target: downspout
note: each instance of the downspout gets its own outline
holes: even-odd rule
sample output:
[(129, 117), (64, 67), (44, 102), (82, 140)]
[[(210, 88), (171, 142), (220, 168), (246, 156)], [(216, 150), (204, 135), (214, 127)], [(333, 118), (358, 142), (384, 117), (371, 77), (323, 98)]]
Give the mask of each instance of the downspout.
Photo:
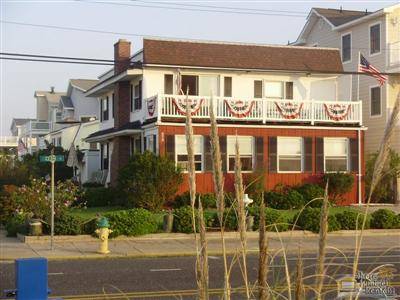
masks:
[(359, 127), (358, 132), (358, 205), (361, 206), (362, 204), (362, 191), (361, 187), (362, 183), (362, 174), (361, 155), (361, 130)]

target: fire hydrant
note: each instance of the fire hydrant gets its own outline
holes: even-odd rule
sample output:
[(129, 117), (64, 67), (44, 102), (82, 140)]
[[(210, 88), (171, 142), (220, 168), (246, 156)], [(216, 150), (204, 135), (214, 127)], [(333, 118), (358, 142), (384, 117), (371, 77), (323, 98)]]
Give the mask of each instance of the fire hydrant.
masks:
[(102, 254), (106, 254), (110, 252), (108, 248), (108, 239), (109, 235), (113, 232), (109, 227), (110, 227), (107, 218), (103, 217), (102, 217), (97, 224), (99, 228), (95, 231), (101, 240), (100, 245), (98, 252)]

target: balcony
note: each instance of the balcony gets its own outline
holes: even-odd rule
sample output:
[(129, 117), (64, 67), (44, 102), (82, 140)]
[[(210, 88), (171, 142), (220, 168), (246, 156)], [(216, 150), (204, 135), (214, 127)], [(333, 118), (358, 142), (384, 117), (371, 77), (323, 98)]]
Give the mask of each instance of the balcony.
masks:
[(52, 129), (51, 122), (39, 121), (30, 121), (26, 123), (25, 123), (21, 131), (22, 136), (29, 136), (44, 135), (48, 134), (51, 130)]
[(193, 119), (209, 119), (210, 101), (214, 101), (214, 109), (217, 120), (226, 121), (240, 121), (264, 123), (279, 122), (292, 122), (313, 124), (318, 123), (353, 124), (362, 125), (362, 101), (341, 101), (337, 102), (331, 101), (322, 101), (308, 100), (300, 101), (294, 100), (261, 98), (259, 99), (242, 99), (223, 97), (217, 97), (189, 96), (187, 100), (185, 95), (157, 95), (146, 99), (146, 118), (171, 119), (176, 119), (185, 118), (187, 103), (191, 105)]

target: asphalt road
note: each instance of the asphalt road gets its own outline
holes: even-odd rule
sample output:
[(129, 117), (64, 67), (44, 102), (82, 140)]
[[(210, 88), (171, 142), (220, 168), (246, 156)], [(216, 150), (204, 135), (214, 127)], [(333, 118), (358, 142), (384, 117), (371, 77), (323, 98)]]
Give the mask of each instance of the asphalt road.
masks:
[[(192, 299), (194, 290), (196, 286), (194, 272), (195, 257), (169, 257), (167, 258), (115, 259), (49, 261), (49, 286), (52, 291), (51, 297), (58, 296), (66, 299)], [(380, 251), (374, 250), (369, 251), (363, 250), (359, 268), (366, 273), (376, 267), (386, 264), (393, 265), (400, 275), (400, 250), (393, 250), (384, 254)], [(346, 253), (346, 257), (329, 253), (326, 260), (328, 266), (328, 274), (337, 279), (346, 274), (351, 273), (353, 253)], [(285, 279), (285, 265), (282, 257), (275, 257), (271, 264), (269, 275), (269, 284), (275, 286), (277, 291), (282, 291), (282, 287), (287, 286)], [(221, 257), (209, 256), (210, 272), (210, 288), (212, 292), (218, 293), (223, 284), (223, 262)], [(14, 263), (0, 263), (0, 291), (14, 288)], [(315, 273), (316, 254), (303, 254), (302, 259), (304, 270), (304, 277)], [(258, 259), (257, 255), (248, 255), (249, 281), (254, 283), (257, 277)], [(235, 288), (244, 286), (240, 269), (236, 263), (232, 269), (231, 286)], [(290, 255), (287, 260), (289, 271), (294, 282), (297, 259), (296, 255)], [(336, 297), (336, 285), (332, 282), (326, 282), (326, 288), (333, 290), (326, 299), (332, 299)], [(397, 293), (400, 293), (400, 279), (398, 275), (393, 281), (397, 287)], [(237, 292), (233, 299), (243, 299), (243, 295)], [(305, 283), (314, 283), (314, 278), (308, 278)]]

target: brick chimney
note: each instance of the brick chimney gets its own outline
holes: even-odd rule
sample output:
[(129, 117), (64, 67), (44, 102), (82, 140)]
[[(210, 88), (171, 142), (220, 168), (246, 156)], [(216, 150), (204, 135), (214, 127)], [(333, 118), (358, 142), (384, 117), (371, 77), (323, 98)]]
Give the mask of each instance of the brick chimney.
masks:
[(124, 39), (119, 39), (119, 41), (118, 42), (114, 44), (114, 74), (118, 74), (124, 71), (129, 67), (131, 54), (131, 43), (128, 41)]

